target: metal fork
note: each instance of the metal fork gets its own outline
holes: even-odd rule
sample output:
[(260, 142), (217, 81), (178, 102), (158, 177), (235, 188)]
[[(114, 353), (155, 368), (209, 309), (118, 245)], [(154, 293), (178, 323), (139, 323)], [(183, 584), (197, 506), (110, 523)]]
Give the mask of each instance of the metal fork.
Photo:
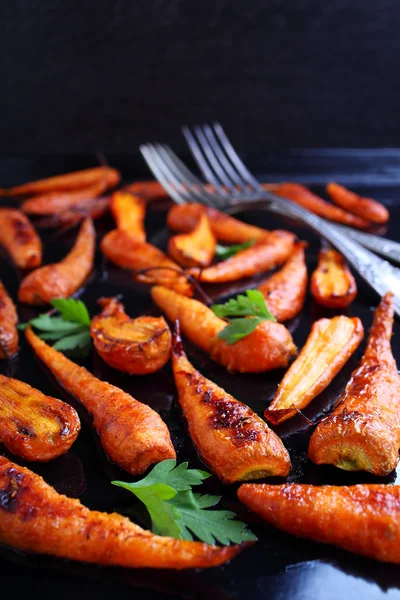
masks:
[[(236, 207), (246, 208), (257, 207), (295, 218), (326, 239), (340, 251), (360, 274), (381, 297), (387, 291), (392, 291), (395, 296), (395, 312), (400, 317), (400, 270), (363, 247), (357, 242), (344, 235), (338, 228), (303, 208), (265, 191), (245, 167), (222, 131), (219, 137), (220, 143), (213, 148), (208, 145), (208, 175), (204, 176), (214, 185), (215, 191), (208, 189), (204, 183), (196, 177), (166, 144), (148, 144), (141, 146), (140, 150), (152, 172), (176, 203), (199, 202), (224, 210), (232, 207), (232, 200), (245, 200), (240, 204), (235, 204)], [(222, 155), (230, 157), (231, 163), (235, 164), (235, 181), (223, 166)], [(194, 148), (193, 139), (196, 143), (195, 159), (202, 149), (193, 136), (188, 137), (189, 144)], [(200, 136), (201, 144), (208, 138)], [(214, 161), (218, 161), (218, 167), (213, 169)], [(225, 152), (225, 148), (229, 148), (231, 152)]]

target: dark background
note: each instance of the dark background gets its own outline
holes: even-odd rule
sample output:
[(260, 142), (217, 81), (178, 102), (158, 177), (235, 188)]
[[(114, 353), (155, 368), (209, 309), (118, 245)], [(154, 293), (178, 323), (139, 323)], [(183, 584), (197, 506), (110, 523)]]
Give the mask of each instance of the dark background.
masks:
[(259, 151), (277, 148), (302, 147), (376, 147), (400, 145), (399, 105), (400, 3), (396, 0), (216, 0), (67, 0), (3, 0), (0, 28), (0, 78), (2, 89), (0, 97), (0, 155), (85, 154), (101, 149), (108, 153), (132, 154), (141, 142), (156, 139), (169, 141), (177, 147), (185, 145), (179, 133), (179, 125), (218, 119), (223, 123), (239, 149)]

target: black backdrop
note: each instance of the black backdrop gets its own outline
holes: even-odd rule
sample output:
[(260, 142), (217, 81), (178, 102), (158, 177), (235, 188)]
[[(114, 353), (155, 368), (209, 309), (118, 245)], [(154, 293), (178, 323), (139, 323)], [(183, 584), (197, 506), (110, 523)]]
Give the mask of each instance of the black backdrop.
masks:
[(241, 149), (257, 151), (270, 148), (335, 146), (339, 147), (400, 146), (399, 106), (400, 4), (398, 0), (97, 0), (3, 0), (0, 28), (0, 78), (2, 89), (0, 97), (0, 155), (64, 153), (86, 154), (100, 148), (109, 153), (132, 153), (143, 140), (160, 139), (183, 145), (178, 130), (180, 124), (220, 119)]

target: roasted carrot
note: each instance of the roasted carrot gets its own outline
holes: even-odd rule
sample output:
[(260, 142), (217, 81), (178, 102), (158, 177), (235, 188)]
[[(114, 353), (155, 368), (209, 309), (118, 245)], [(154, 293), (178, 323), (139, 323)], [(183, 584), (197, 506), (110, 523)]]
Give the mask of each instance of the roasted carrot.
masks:
[(13, 187), (8, 189), (0, 188), (0, 195), (14, 196), (27, 195), (45, 194), (49, 192), (59, 192), (75, 190), (91, 186), (101, 181), (105, 181), (108, 187), (114, 187), (120, 182), (120, 174), (117, 170), (110, 167), (97, 167), (89, 169), (56, 176), (31, 182), (18, 186)]
[(53, 459), (67, 452), (77, 437), (80, 429), (80, 422), (76, 411), (69, 405), (55, 398), (46, 396), (38, 390), (19, 380), (0, 375), (0, 441), (7, 447), (9, 451), (25, 460), (45, 462)]
[(177, 235), (170, 238), (168, 242), (168, 254), (179, 264), (186, 267), (206, 267), (211, 264), (215, 254), (216, 246), (216, 239), (212, 231), (207, 213), (203, 211), (199, 218), (198, 222), (194, 229), (190, 232)]
[(184, 351), (179, 331), (179, 322), (177, 322), (174, 337), (172, 356), (172, 366), (180, 404), (188, 423), (189, 433), (197, 449), (205, 462), (224, 484), (263, 478), (269, 476), (286, 476), (290, 468), (290, 457), (278, 436), (268, 427), (266, 423), (247, 406), (237, 400), (214, 383), (201, 375), (189, 362)]
[[(127, 231), (117, 229), (111, 231), (103, 237), (100, 246), (101, 250), (106, 257), (121, 268), (133, 270), (137, 279), (142, 282), (151, 284), (158, 283), (178, 290), (182, 293), (188, 295), (193, 295), (192, 287), (185, 276), (182, 273), (180, 266), (175, 263), (160, 250), (151, 244), (139, 242), (132, 238)], [(139, 270), (144, 272), (138, 275)]]
[(379, 484), (344, 486), (314, 486), (305, 484), (268, 485), (266, 484), (243, 484), (238, 491), (238, 497), (245, 505), (269, 523), (278, 528), (300, 537), (308, 538), (322, 543), (333, 544), (351, 552), (372, 558), (383, 562), (400, 563), (400, 487)]
[(162, 286), (156, 286), (151, 289), (152, 299), (170, 321), (174, 322), (179, 319), (183, 334), (204, 351), (210, 354), (211, 358), (225, 366), (228, 370), (243, 372), (262, 372), (281, 367), (286, 367), (290, 358), (297, 351), (289, 332), (283, 325), (272, 321), (262, 321), (251, 334), (230, 345), (216, 337), (225, 327), (227, 323), (215, 315), (212, 310), (200, 302), (177, 293)]
[(337, 316), (330, 319), (320, 319), (313, 324), (310, 334), (298, 357), (292, 364), (286, 373), (271, 404), (264, 414), (269, 421), (276, 425), (295, 415), (297, 410), (303, 409), (319, 394), (326, 388), (357, 348), (363, 337), (363, 325), (358, 317), (350, 318), (344, 316)]
[(101, 180), (91, 186), (66, 192), (51, 192), (33, 197), (26, 200), (21, 204), (21, 209), (24, 213), (35, 216), (50, 215), (59, 214), (63, 212), (73, 210), (89, 201), (94, 199), (102, 194), (108, 187), (106, 180)]
[(126, 230), (137, 242), (146, 242), (146, 233), (144, 227), (145, 209), (146, 211), (145, 201), (140, 197), (121, 191), (117, 191), (112, 195), (111, 204), (111, 211), (117, 226), (117, 229)]
[(332, 201), (337, 205), (349, 212), (369, 221), (380, 224), (386, 223), (389, 219), (389, 212), (385, 206), (379, 202), (373, 199), (361, 196), (334, 182), (330, 182), (326, 187), (328, 193)]
[(392, 333), (394, 311), (392, 293), (386, 293), (376, 310), (366, 349), (359, 367), (353, 373), (345, 391), (332, 414), (320, 422), (310, 440), (308, 453), (311, 460), (318, 464), (332, 464), (339, 468), (350, 471), (364, 470), (382, 476), (389, 474), (398, 465), (400, 442), (400, 378), (391, 350), (390, 340)]
[(264, 296), (269, 310), (280, 323), (291, 319), (297, 315), (302, 309), (304, 305), (307, 289), (307, 280), (308, 282), (307, 268), (305, 260), (305, 247), (308, 245), (304, 242), (296, 242), (292, 253), (290, 257), (283, 267), (259, 286), (258, 289)]
[(35, 221), (36, 227), (51, 228), (62, 226), (67, 227), (72, 227), (84, 219), (89, 217), (94, 220), (103, 216), (110, 206), (110, 199), (107, 197), (99, 197), (99, 198), (83, 200), (66, 210), (47, 215), (42, 218)]
[[(284, 183), (274, 186), (273, 192), (276, 194), (283, 197), (324, 218), (341, 223), (346, 225), (363, 229), (367, 228), (370, 224), (367, 220), (353, 214), (327, 202), (312, 192), (304, 186), (294, 183)], [(266, 189), (270, 189), (269, 185), (265, 184)]]
[(129, 184), (123, 187), (123, 191), (140, 197), (146, 201), (151, 202), (157, 200), (164, 200), (169, 198), (168, 194), (161, 184), (157, 181), (150, 181), (140, 181)]
[(58, 493), (37, 474), (10, 461), (4, 457), (0, 457), (0, 542), (25, 551), (31, 551), (84, 562), (135, 568), (164, 568), (169, 569), (202, 568), (217, 566), (228, 561), (236, 555), (244, 547), (236, 545), (221, 547), (208, 545), (204, 543), (157, 536), (143, 529), (125, 517), (115, 513), (109, 514), (90, 510), (81, 504), (79, 500), (66, 497)]
[(15, 305), (0, 280), (0, 359), (8, 359), (14, 356), (18, 351), (18, 334), (16, 326), (18, 322), (18, 317)]
[(22, 280), (19, 290), (18, 297), (21, 302), (34, 305), (47, 304), (54, 298), (66, 298), (75, 293), (84, 282), (93, 267), (95, 247), (95, 231), (91, 219), (85, 219), (82, 224), (73, 248), (62, 261), (44, 266), (32, 272)]
[(40, 266), (42, 259), (42, 246), (41, 241), (33, 226), (25, 215), (19, 210), (7, 208), (0, 208), (0, 245), (4, 247), (17, 267), (23, 269), (30, 269)]
[(204, 269), (199, 274), (197, 269), (187, 271), (197, 277), (200, 282), (219, 283), (228, 282), (251, 276), (278, 266), (286, 261), (293, 249), (295, 235), (287, 231), (281, 230), (277, 230), (268, 233), (251, 247), (241, 251), (230, 258)]
[(156, 372), (164, 366), (169, 359), (171, 348), (171, 334), (168, 326), (163, 317), (141, 316), (131, 320), (124, 310), (124, 306), (115, 298), (100, 298), (99, 303), (103, 308), (102, 312), (93, 318), (91, 324), (91, 335), (96, 350), (106, 363), (115, 368), (126, 373), (142, 375)]
[(48, 345), (35, 334), (29, 327), (26, 331), (26, 338), (37, 355), (46, 365), (66, 391), (81, 402), (92, 416), (103, 447), (110, 459), (127, 471), (133, 474), (141, 474), (151, 465), (169, 458), (175, 458), (175, 452), (171, 442), (167, 427), (158, 414), (148, 406), (136, 400), (128, 394), (116, 387), (98, 379), (84, 368), (80, 367), (54, 348)]
[(354, 278), (343, 256), (337, 251), (333, 249), (321, 249), (319, 254), (318, 265), (314, 272), (312, 273), (310, 290), (312, 295), (318, 304), (330, 308), (344, 308), (351, 304), (357, 294), (357, 286)]
[[(235, 218), (223, 213), (212, 207), (206, 207), (207, 214), (209, 218), (211, 229), (217, 239), (223, 243), (233, 244), (256, 240), (263, 238), (268, 231), (252, 225), (243, 222)], [(197, 203), (189, 203), (191, 204), (177, 205), (172, 206), (167, 215), (167, 225), (171, 230), (181, 232), (190, 232), (195, 228), (200, 216), (205, 208), (203, 204)]]

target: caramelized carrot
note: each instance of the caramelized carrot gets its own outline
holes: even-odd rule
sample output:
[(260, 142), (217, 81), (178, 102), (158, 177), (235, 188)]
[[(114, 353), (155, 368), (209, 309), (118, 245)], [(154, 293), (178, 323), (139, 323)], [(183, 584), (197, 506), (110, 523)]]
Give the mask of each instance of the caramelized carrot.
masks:
[(117, 191), (112, 195), (111, 204), (111, 211), (118, 229), (126, 231), (138, 242), (146, 242), (146, 233), (144, 228), (145, 208), (145, 203), (143, 199), (137, 196), (121, 191)]
[(259, 286), (258, 289), (264, 296), (269, 310), (280, 323), (291, 319), (297, 315), (302, 309), (304, 305), (307, 289), (308, 276), (304, 250), (307, 245), (305, 242), (296, 242), (292, 253), (290, 257), (283, 267)]
[(158, 414), (148, 406), (139, 402), (120, 389), (96, 378), (90, 372), (74, 363), (60, 352), (48, 345), (35, 334), (29, 327), (26, 331), (26, 338), (36, 354), (46, 365), (66, 391), (81, 402), (92, 416), (103, 447), (109, 458), (122, 468), (134, 475), (143, 473), (151, 465), (169, 458), (175, 458), (175, 452), (171, 442), (167, 427)]
[[(192, 287), (188, 282), (186, 277), (181, 274), (181, 268), (168, 257), (163, 252), (153, 245), (136, 241), (127, 231), (117, 229), (108, 233), (102, 240), (100, 246), (102, 252), (108, 259), (120, 267), (134, 271), (137, 279), (142, 282), (151, 284), (158, 283), (179, 290), (181, 294), (192, 295)], [(137, 272), (148, 269), (148, 271), (138, 275)]]
[(27, 195), (45, 194), (49, 192), (59, 192), (75, 190), (91, 186), (101, 181), (105, 181), (108, 187), (114, 187), (120, 182), (120, 174), (117, 170), (110, 167), (95, 167), (97, 168), (88, 169), (43, 179), (6, 189), (0, 189), (0, 195), (14, 196)]
[(124, 186), (123, 191), (131, 194), (136, 195), (148, 202), (159, 200), (164, 200), (169, 198), (168, 194), (161, 184), (157, 181), (138, 181)]
[(196, 226), (191, 232), (177, 235), (170, 238), (168, 242), (168, 254), (179, 264), (186, 267), (205, 267), (211, 264), (214, 257), (216, 248), (216, 240), (211, 228), (207, 213), (203, 211)]
[(318, 304), (331, 308), (344, 308), (351, 304), (357, 294), (357, 288), (355, 280), (343, 256), (337, 251), (333, 249), (322, 249), (319, 254), (318, 266), (311, 276), (311, 293)]
[(69, 405), (55, 398), (44, 395), (38, 390), (19, 380), (0, 375), (0, 441), (6, 446), (9, 451), (25, 460), (47, 462), (67, 452), (77, 437), (80, 429), (80, 422), (76, 411)]
[(345, 316), (337, 316), (331, 319), (320, 319), (313, 324), (310, 334), (298, 357), (292, 364), (286, 373), (271, 404), (264, 414), (269, 421), (276, 425), (295, 415), (297, 410), (303, 409), (319, 394), (326, 388), (358, 347), (363, 337), (363, 325), (359, 318), (349, 318)]
[(319, 542), (336, 545), (346, 550), (384, 562), (400, 563), (400, 487), (379, 484), (344, 486), (315, 486), (304, 484), (269, 485), (265, 484), (243, 484), (238, 491), (238, 497), (245, 505), (266, 521), (278, 528), (297, 536), (311, 539)]
[(95, 231), (91, 219), (85, 219), (81, 227), (73, 248), (62, 261), (42, 267), (32, 272), (22, 280), (19, 290), (18, 297), (21, 302), (34, 305), (47, 304), (54, 298), (67, 298), (79, 289), (89, 274), (93, 267), (95, 247)]
[(18, 317), (15, 305), (8, 294), (4, 286), (0, 280), (0, 359), (8, 359), (14, 356), (18, 351), (18, 334), (16, 326), (18, 322)]
[(0, 457), (0, 541), (23, 551), (31, 551), (84, 562), (135, 568), (162, 568), (169, 569), (202, 568), (217, 566), (226, 562), (238, 554), (243, 546), (218, 547), (199, 542), (157, 536), (143, 529), (125, 517), (114, 513), (110, 514), (90, 510), (81, 504), (79, 500), (66, 497), (58, 493), (39, 476), (26, 468), (21, 467), (4, 457)]
[(389, 212), (385, 206), (379, 202), (373, 199), (359, 196), (345, 187), (331, 181), (326, 187), (328, 194), (334, 203), (349, 212), (369, 221), (380, 224), (386, 223), (389, 219)]
[(40, 266), (42, 259), (42, 246), (41, 241), (33, 226), (25, 215), (19, 210), (7, 208), (0, 208), (0, 245), (4, 247), (17, 267), (23, 269), (30, 269)]
[[(369, 226), (369, 222), (362, 218), (344, 210), (327, 202), (312, 192), (304, 186), (294, 183), (282, 183), (273, 188), (274, 193), (297, 204), (321, 217), (350, 226), (364, 229)], [(266, 189), (270, 189), (270, 185), (266, 184)]]
[(172, 363), (175, 381), (178, 391), (179, 402), (188, 423), (189, 433), (197, 449), (205, 462), (224, 484), (273, 476), (286, 476), (290, 468), (290, 457), (278, 436), (270, 430), (266, 423), (247, 406), (237, 400), (215, 384), (201, 375), (189, 362), (184, 351), (179, 331), (179, 322), (177, 322), (174, 337), (172, 357)]
[(43, 218), (35, 221), (37, 227), (50, 228), (62, 226), (68, 227), (72, 227), (84, 219), (89, 217), (94, 220), (103, 216), (110, 206), (110, 199), (107, 197), (101, 197), (94, 199), (89, 199), (83, 200), (66, 210), (59, 213), (58, 212), (48, 215)]
[(391, 350), (390, 340), (392, 333), (394, 311), (392, 293), (386, 293), (376, 310), (366, 349), (359, 367), (354, 371), (345, 391), (332, 414), (320, 422), (310, 440), (308, 453), (311, 460), (317, 464), (332, 464), (339, 468), (350, 471), (364, 470), (382, 476), (389, 474), (398, 465), (400, 442), (400, 378)]
[(199, 281), (213, 283), (218, 283), (234, 281), (242, 278), (249, 277), (259, 273), (273, 268), (285, 262), (288, 258), (293, 249), (295, 235), (287, 231), (281, 230), (277, 230), (268, 233), (251, 247), (241, 251), (230, 258), (203, 270), (199, 274), (197, 269), (189, 270), (193, 275), (197, 275)]
[(164, 366), (169, 359), (171, 348), (171, 334), (168, 326), (163, 317), (141, 316), (131, 320), (124, 310), (124, 306), (114, 298), (100, 298), (99, 303), (103, 308), (102, 312), (93, 318), (91, 324), (91, 335), (95, 348), (104, 361), (112, 367), (126, 373), (142, 375), (156, 372)]
[(229, 371), (250, 372), (262, 372), (282, 367), (286, 367), (291, 356), (295, 355), (296, 348), (289, 332), (283, 325), (272, 321), (262, 321), (251, 334), (230, 345), (216, 337), (225, 327), (227, 323), (215, 315), (212, 310), (200, 302), (177, 293), (162, 286), (156, 286), (151, 289), (152, 299), (170, 321), (174, 322), (179, 319), (183, 334), (205, 352), (209, 353), (212, 359), (226, 367)]
[(57, 214), (77, 208), (89, 200), (92, 200), (99, 196), (107, 189), (108, 185), (106, 180), (101, 180), (91, 186), (66, 192), (51, 192), (33, 197), (26, 200), (21, 204), (21, 210), (27, 214), (36, 216)]
[(210, 207), (206, 207), (202, 204), (198, 203), (189, 203), (191, 204), (177, 205), (172, 206), (167, 215), (167, 225), (171, 230), (181, 232), (190, 232), (195, 228), (202, 213), (206, 208), (212, 232), (219, 241), (230, 244), (241, 243), (260, 239), (264, 237), (268, 231), (252, 225), (250, 225)]

